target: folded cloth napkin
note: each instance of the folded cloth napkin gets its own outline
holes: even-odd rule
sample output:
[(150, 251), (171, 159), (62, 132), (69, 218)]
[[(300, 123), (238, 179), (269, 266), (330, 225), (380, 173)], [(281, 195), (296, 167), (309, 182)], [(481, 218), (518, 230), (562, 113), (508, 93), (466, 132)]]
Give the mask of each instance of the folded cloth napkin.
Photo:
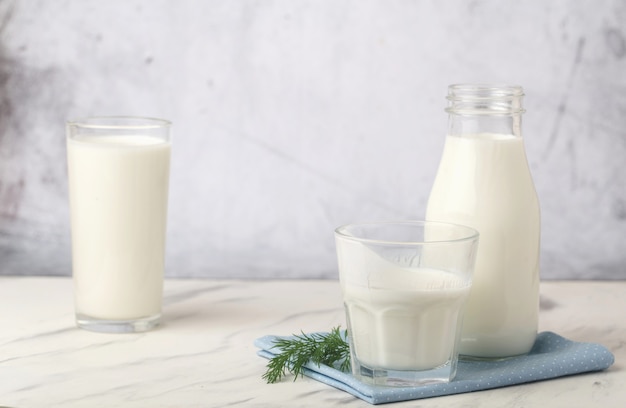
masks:
[[(438, 383), (419, 386), (398, 388), (375, 386), (363, 383), (351, 375), (325, 365), (319, 365), (309, 362), (303, 371), (304, 375), (349, 393), (373, 405), (455, 394), (489, 389), (549, 379), (587, 372), (604, 370), (613, 364), (614, 356), (609, 350), (600, 344), (576, 342), (564, 338), (552, 332), (542, 332), (537, 337), (535, 344), (529, 353), (525, 355), (497, 361), (471, 361), (459, 360), (456, 378), (448, 383)], [(275, 336), (265, 336), (255, 340), (255, 345), (259, 348), (258, 355), (270, 359), (278, 352), (274, 345)]]

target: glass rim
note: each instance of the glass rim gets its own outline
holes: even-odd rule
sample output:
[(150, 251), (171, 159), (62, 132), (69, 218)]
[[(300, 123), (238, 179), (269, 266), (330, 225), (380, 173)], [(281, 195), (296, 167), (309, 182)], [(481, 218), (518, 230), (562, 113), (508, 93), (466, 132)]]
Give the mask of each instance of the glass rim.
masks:
[(165, 128), (169, 127), (173, 124), (169, 120), (151, 117), (137, 116), (118, 116), (115, 115), (111, 116), (98, 116), (84, 117), (66, 121), (66, 126), (73, 126), (88, 129), (134, 129), (141, 130)]
[[(424, 220), (401, 220), (399, 221), (378, 221), (360, 222), (345, 224), (338, 227), (334, 230), (335, 236), (345, 239), (357, 242), (372, 244), (405, 246), (410, 245), (424, 245), (457, 243), (469, 241), (479, 238), (479, 231), (471, 227), (464, 225), (455, 223)], [(465, 234), (458, 238), (441, 240), (413, 240), (405, 241), (384, 239), (368, 238), (363, 238), (348, 234), (345, 230), (350, 227), (367, 226), (381, 226), (384, 225), (400, 225), (420, 227), (424, 227), (428, 225), (435, 225), (443, 227), (465, 230)]]

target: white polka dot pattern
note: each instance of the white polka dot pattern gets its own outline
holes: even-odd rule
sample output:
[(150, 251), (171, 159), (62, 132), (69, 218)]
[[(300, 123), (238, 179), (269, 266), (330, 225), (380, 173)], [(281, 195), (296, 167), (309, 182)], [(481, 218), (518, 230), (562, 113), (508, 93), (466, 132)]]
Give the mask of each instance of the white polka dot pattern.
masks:
[[(614, 363), (614, 356), (607, 348), (599, 344), (575, 342), (571, 341), (551, 332), (543, 332), (538, 335), (533, 349), (526, 355), (498, 361), (459, 361), (456, 379), (452, 382), (402, 388), (378, 387), (365, 384), (357, 380), (351, 375), (323, 365), (318, 367), (314, 364), (308, 364), (304, 375), (347, 392), (372, 404), (379, 404), (463, 393), (543, 380), (581, 373), (606, 369)], [(261, 349), (258, 353), (261, 357), (270, 358), (274, 355), (271, 350), (275, 336), (265, 336), (255, 341), (255, 345)]]

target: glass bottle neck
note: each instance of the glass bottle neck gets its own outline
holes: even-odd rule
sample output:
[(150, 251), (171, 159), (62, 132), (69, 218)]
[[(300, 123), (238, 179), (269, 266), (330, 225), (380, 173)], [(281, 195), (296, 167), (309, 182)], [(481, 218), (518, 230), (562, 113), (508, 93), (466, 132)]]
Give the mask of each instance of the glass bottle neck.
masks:
[(523, 90), (520, 86), (459, 84), (450, 86), (448, 92), (448, 106), (446, 110), (449, 114), (449, 121), (448, 134), (457, 136), (489, 133), (511, 135), (518, 137), (522, 137), (521, 126), (521, 118), (524, 111), (522, 106)]

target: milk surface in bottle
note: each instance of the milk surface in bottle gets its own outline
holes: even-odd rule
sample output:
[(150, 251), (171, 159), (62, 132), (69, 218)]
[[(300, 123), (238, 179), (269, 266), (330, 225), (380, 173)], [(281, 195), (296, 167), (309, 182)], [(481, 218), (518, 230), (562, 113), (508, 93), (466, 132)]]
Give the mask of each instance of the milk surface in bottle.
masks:
[(540, 213), (538, 200), (528, 165), (521, 132), (522, 88), (517, 86), (451, 85), (449, 92), (449, 129), (437, 175), (428, 202), (426, 219), (458, 223), (478, 229), (480, 236), (472, 287), (466, 306), (460, 349), (460, 354), (481, 358), (500, 358), (528, 353), (534, 343), (538, 327), (539, 277)]

